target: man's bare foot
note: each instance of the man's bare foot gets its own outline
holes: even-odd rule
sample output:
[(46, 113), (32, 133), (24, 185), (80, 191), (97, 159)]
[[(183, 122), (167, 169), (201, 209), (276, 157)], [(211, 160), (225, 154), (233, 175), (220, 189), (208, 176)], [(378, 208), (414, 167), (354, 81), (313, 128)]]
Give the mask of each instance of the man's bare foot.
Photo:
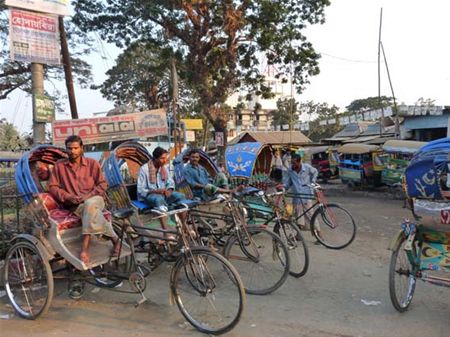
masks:
[(89, 254), (86, 252), (82, 251), (80, 254), (80, 259), (84, 264), (88, 264), (90, 263)]

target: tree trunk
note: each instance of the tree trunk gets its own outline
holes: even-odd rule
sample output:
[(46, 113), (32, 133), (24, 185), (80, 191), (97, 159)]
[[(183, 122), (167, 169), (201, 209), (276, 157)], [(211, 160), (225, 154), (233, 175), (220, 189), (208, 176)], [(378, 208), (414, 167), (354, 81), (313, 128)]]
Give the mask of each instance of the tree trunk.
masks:
[[(214, 138), (218, 151), (217, 162), (224, 162), (225, 149), (227, 145), (227, 116), (223, 112), (220, 107), (216, 106), (212, 106), (205, 109), (204, 114), (208, 119), (211, 123), (214, 128)], [(217, 140), (222, 140), (222, 145), (217, 144)]]

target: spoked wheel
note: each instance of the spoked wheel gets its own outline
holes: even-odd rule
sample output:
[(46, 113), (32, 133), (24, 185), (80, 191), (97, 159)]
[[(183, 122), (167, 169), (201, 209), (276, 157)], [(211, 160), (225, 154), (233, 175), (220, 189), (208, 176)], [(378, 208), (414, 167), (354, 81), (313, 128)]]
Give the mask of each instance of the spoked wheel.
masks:
[(326, 247), (332, 249), (341, 249), (346, 247), (354, 240), (356, 233), (356, 225), (354, 219), (348, 211), (336, 204), (325, 204), (318, 207), (311, 218), (311, 233), (318, 241)]
[(265, 229), (254, 227), (250, 227), (230, 237), (228, 242), (224, 250), (224, 255), (233, 265), (237, 270), (243, 281), (246, 292), (250, 294), (263, 295), (268, 294), (276, 290), (285, 282), (289, 272), (290, 264), (288, 249), (279, 236)]
[[(403, 312), (407, 310), (412, 300), (414, 294), (416, 283), (416, 277), (406, 251), (405, 249), (406, 238), (403, 237), (392, 253), (391, 258), (389, 272), (389, 289), (391, 301), (396, 310)], [(418, 249), (413, 243), (411, 252), (412, 256), (416, 256)]]
[(297, 278), (305, 275), (308, 269), (309, 265), (309, 253), (304, 239), (299, 228), (290, 221), (282, 220), (281, 219), (282, 223), (275, 225), (274, 232), (279, 235), (281, 239), (287, 247), (289, 253), (290, 259), (290, 267), (289, 274)]
[(97, 286), (108, 288), (113, 288), (118, 287), (122, 285), (122, 279), (117, 276), (113, 274), (109, 274), (106, 270), (106, 269), (104, 265), (100, 265), (88, 270), (90, 274), (90, 275), (94, 277), (95, 282)]
[(51, 303), (53, 295), (54, 287), (52, 272), (48, 261), (43, 258), (36, 246), (24, 240), (13, 245), (9, 250), (6, 256), (4, 270), (5, 289), (9, 300), (11, 304), (19, 316), (28, 319), (36, 319), (41, 315), (46, 313)]
[(204, 333), (215, 334), (221, 334), (230, 331), (240, 320), (245, 303), (245, 293), (242, 282), (235, 268), (224, 257), (205, 248), (193, 248), (177, 260), (171, 274), (171, 289), (173, 297), (183, 315), (195, 328)]

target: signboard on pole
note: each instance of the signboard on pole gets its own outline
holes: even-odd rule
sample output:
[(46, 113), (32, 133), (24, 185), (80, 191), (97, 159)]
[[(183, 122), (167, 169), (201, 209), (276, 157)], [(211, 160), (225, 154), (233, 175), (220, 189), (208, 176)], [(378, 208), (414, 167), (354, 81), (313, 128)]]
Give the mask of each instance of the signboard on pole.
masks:
[(185, 123), (185, 126), (186, 130), (203, 130), (203, 123), (202, 119), (181, 119), (181, 121)]
[(196, 138), (195, 135), (195, 131), (191, 130), (187, 130), (185, 134), (186, 134), (186, 141), (189, 142), (195, 142)]
[(56, 15), (35, 13), (12, 8), (9, 12), (10, 34), (9, 32), (10, 46), (10, 56), (12, 60), (17, 61), (35, 63), (59, 65), (61, 63), (60, 50), (58, 18)]
[(69, 15), (69, 0), (5, 0), (5, 5), (12, 7), (22, 8), (45, 13), (50, 13), (60, 15), (62, 16)]
[(54, 119), (55, 109), (54, 102), (48, 97), (44, 95), (35, 95), (33, 96), (35, 108), (35, 121), (38, 122), (45, 122), (43, 123), (52, 122)]
[(113, 141), (145, 137), (152, 137), (162, 135), (167, 135), (168, 131), (166, 112), (164, 109), (158, 109), (135, 113), (105, 117), (71, 120), (66, 120), (54, 121), (52, 125), (53, 141), (54, 145), (63, 146), (66, 138), (71, 135), (76, 135), (80, 136), (85, 144), (92, 144)]

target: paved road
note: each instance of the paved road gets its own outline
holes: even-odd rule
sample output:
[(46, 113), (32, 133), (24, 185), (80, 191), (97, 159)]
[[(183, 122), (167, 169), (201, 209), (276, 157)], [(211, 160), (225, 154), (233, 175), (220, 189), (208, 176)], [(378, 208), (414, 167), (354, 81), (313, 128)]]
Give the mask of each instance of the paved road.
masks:
[[(402, 216), (410, 216), (409, 212), (401, 207), (403, 202), (395, 201), (380, 193), (344, 192), (334, 188), (328, 192), (332, 201), (339, 202), (352, 212), (359, 225), (356, 240), (352, 245), (341, 251), (334, 251), (315, 245), (309, 233), (304, 232), (310, 244), (311, 263), (309, 272), (301, 279), (289, 278), (285, 285), (276, 292), (267, 296), (249, 296), (245, 314), (239, 325), (226, 336), (292, 336), (327, 337), (339, 336), (358, 337), (412, 337), (419, 336), (450, 337), (450, 289), (419, 283), (410, 310), (403, 314), (397, 313), (390, 303), (388, 291), (388, 266), (390, 253), (386, 248), (391, 238), (397, 230)], [(201, 336), (184, 321), (176, 307), (169, 304), (168, 295), (168, 280), (169, 266), (162, 266), (149, 278), (146, 294), (151, 300), (137, 309), (133, 307), (134, 296), (114, 293), (90, 287), (82, 300), (72, 301), (66, 295), (65, 283), (58, 281), (56, 295), (48, 315), (36, 321), (25, 321), (14, 316), (4, 296), (0, 298), (0, 331), (6, 336), (127, 336)], [(365, 305), (362, 300), (370, 302), (375, 300), (376, 305)]]

